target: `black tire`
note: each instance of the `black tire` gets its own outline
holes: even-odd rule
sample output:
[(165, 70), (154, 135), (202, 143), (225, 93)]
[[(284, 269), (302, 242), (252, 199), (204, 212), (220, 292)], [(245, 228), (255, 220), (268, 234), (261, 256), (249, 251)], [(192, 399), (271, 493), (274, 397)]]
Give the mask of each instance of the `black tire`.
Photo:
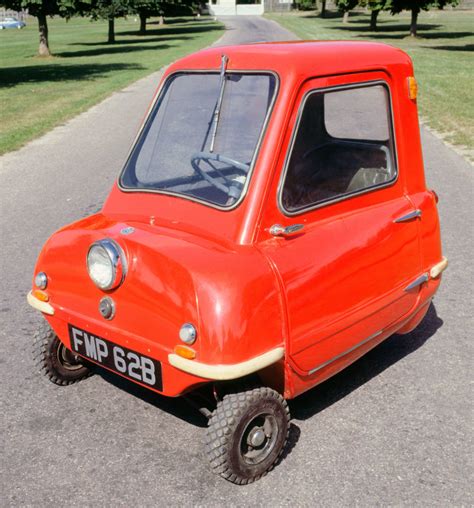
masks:
[(241, 485), (251, 483), (259, 479), (271, 470), (277, 462), (285, 446), (288, 436), (290, 424), (290, 415), (287, 403), (282, 396), (270, 388), (262, 387), (243, 392), (226, 394), (218, 404), (208, 423), (205, 442), (206, 452), (213, 472), (233, 483)]
[(46, 321), (42, 321), (34, 335), (33, 354), (36, 366), (38, 367), (40, 373), (46, 376), (52, 383), (62, 386), (70, 385), (88, 377), (92, 374), (89, 368), (85, 365), (69, 350), (62, 343)]

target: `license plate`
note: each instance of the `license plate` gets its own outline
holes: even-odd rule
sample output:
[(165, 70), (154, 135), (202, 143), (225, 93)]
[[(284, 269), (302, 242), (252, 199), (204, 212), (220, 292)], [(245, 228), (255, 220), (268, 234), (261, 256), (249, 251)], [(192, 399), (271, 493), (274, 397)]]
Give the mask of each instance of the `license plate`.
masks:
[(69, 324), (69, 335), (72, 350), (82, 356), (108, 368), (130, 379), (150, 386), (162, 392), (162, 383), (161, 366), (160, 362), (123, 347), (103, 338), (80, 329)]

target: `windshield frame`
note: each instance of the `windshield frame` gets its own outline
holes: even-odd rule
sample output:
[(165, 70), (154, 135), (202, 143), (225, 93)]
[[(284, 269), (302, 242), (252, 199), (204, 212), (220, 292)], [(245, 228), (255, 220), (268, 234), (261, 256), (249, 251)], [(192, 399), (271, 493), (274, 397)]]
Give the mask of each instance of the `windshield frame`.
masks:
[(255, 149), (244, 186), (238, 200), (230, 206), (224, 206), (200, 199), (191, 195), (160, 189), (154, 189), (139, 187), (128, 187), (122, 184), (122, 179), (129, 162), (137, 146), (140, 141), (144, 131), (149, 125), (154, 115), (153, 114), (159, 106), (160, 102), (167, 90), (171, 80), (178, 75), (197, 74), (212, 74), (219, 75), (220, 69), (179, 69), (166, 76), (159, 89), (153, 101), (138, 133), (133, 142), (117, 181), (118, 188), (123, 192), (128, 193), (146, 193), (167, 195), (191, 201), (205, 205), (209, 207), (223, 211), (231, 211), (238, 207), (246, 197), (249, 185), (252, 177), (255, 164), (259, 154), (262, 142), (266, 134), (268, 126), (280, 89), (280, 78), (278, 74), (272, 70), (248, 69), (240, 70), (238, 69), (226, 70), (225, 74), (240, 74), (269, 75), (274, 77), (275, 81), (275, 86), (272, 98), (269, 105)]

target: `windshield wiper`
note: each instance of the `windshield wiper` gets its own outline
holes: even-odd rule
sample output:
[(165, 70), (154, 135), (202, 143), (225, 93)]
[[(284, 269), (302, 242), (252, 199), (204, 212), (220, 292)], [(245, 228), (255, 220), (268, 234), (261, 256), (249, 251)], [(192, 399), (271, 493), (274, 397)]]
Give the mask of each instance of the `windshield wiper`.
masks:
[(209, 152), (213, 152), (219, 121), (222, 101), (223, 99), (226, 81), (226, 76), (225, 76), (227, 64), (229, 59), (226, 55), (222, 55), (221, 63), (220, 76), (220, 89), (213, 116), (212, 130), (212, 134)]

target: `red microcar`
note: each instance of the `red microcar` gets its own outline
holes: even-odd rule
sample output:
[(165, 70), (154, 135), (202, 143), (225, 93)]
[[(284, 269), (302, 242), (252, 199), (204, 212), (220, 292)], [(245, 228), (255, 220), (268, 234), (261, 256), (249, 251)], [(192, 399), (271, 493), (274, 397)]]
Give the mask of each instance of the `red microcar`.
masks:
[(34, 340), (40, 368), (52, 382), (63, 386), (87, 377), (99, 365), (163, 395), (186, 397), (209, 418), (204, 447), (213, 471), (232, 482), (242, 485), (257, 480), (274, 466), (284, 450), (291, 418), (286, 402), (339, 372), (392, 334), (411, 332), (423, 318), (440, 283), (440, 275), (448, 264), (441, 251), (436, 194), (425, 186), (412, 62), (404, 52), (383, 44), (356, 42), (293, 42), (210, 48), (182, 59), (168, 68), (122, 171), (101, 211), (53, 233), (40, 254), (28, 302), (46, 317)]

